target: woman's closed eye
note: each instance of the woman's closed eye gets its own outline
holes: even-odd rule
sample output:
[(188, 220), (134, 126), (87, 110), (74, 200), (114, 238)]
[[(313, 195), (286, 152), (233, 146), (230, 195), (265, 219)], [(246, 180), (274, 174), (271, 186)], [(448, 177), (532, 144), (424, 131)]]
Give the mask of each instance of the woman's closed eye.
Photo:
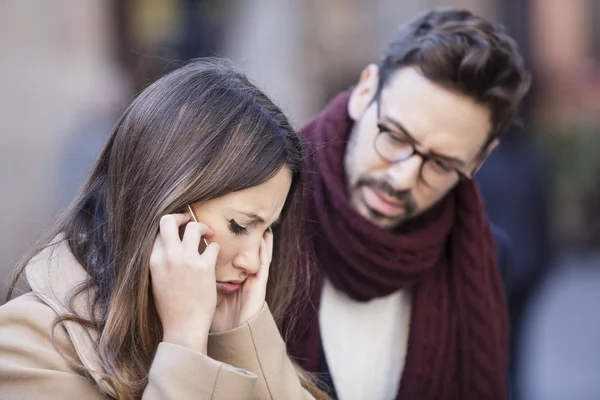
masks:
[(229, 227), (230, 231), (236, 235), (248, 235), (249, 233), (247, 228), (240, 225), (233, 219), (229, 219)]
[[(248, 235), (249, 231), (247, 227), (242, 226), (233, 219), (229, 219), (229, 227), (230, 231), (236, 235)], [(270, 234), (274, 233), (273, 232), (273, 228), (275, 224), (274, 224), (265, 229), (265, 233)]]

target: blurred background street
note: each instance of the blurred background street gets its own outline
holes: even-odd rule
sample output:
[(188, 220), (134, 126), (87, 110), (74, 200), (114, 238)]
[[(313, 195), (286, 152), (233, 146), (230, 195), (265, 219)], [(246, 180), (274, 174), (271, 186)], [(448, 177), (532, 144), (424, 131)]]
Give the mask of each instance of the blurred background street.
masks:
[(513, 399), (540, 400), (600, 400), (600, 289), (600, 84), (600, 0), (186, 0), (0, 0), (0, 193), (0, 305), (3, 301), (9, 276), (20, 256), (61, 213), (78, 191), (117, 118), (133, 96), (155, 79), (189, 59), (206, 56), (230, 57), (288, 113), (297, 128), (310, 119), (338, 92), (356, 82), (363, 67), (376, 61), (400, 24), (433, 6), (463, 7), (505, 25), (522, 50), (535, 81), (523, 108), (523, 128), (509, 131), (477, 176), (491, 219), (511, 236), (515, 268), (509, 272), (506, 284), (513, 328), (512, 383)]

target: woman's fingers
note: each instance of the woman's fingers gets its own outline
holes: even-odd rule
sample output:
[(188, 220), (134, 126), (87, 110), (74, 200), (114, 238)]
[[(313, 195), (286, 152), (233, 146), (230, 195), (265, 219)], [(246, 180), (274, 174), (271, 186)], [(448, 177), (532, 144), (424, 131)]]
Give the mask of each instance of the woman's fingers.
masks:
[(211, 242), (207, 247), (203, 253), (202, 252), (201, 258), (203, 261), (202, 266), (205, 266), (207, 268), (215, 268), (220, 248), (219, 244), (215, 242)]
[(275, 234), (271, 233), (266, 235), (266, 241), (268, 257), (268, 260), (269, 266), (272, 261), (273, 255), (274, 239), (274, 235)]
[(200, 243), (204, 240), (203, 237), (208, 237), (212, 235), (213, 231), (207, 226), (201, 223), (193, 222), (189, 222), (186, 226), (182, 241), (184, 248), (184, 252), (191, 256), (198, 255)]
[(151, 270), (163, 269), (167, 266), (167, 262), (165, 250), (161, 238), (160, 234), (156, 236), (156, 238), (152, 250), (150, 257), (150, 266)]
[(260, 268), (259, 272), (263, 268), (268, 264), (268, 256), (267, 247), (264, 235), (261, 239), (259, 249), (259, 254)]
[(168, 248), (172, 248), (176, 246), (181, 243), (179, 235), (179, 227), (184, 224), (190, 221), (190, 216), (186, 214), (170, 214), (163, 216), (160, 220), (160, 234), (163, 245)]
[[(160, 223), (160, 231), (155, 240), (150, 260), (150, 269), (152, 280), (152, 287), (156, 308), (163, 327), (163, 341), (190, 348), (205, 354), (209, 331), (217, 304), (217, 292), (215, 280), (215, 268), (220, 246), (216, 243), (211, 243), (201, 255), (198, 248), (203, 236), (209, 236), (213, 234), (212, 230), (202, 223), (190, 222), (190, 215), (174, 214), (162, 217)], [(180, 236), (180, 228), (185, 228), (182, 238)]]
[(269, 269), (271, 261), (272, 255), (272, 234), (265, 234), (261, 240), (261, 243), (259, 249), (260, 268), (257, 274), (257, 278), (262, 281), (266, 281), (268, 278)]

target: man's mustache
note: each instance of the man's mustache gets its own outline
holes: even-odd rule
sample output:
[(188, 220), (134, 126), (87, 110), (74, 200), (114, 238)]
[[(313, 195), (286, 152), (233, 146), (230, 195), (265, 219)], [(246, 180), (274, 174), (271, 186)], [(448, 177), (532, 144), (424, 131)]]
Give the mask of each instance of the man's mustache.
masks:
[(417, 206), (415, 201), (410, 193), (410, 190), (401, 190), (403, 191), (396, 190), (386, 181), (379, 180), (369, 177), (363, 177), (357, 182), (357, 187), (368, 186), (396, 200), (404, 205), (407, 214), (412, 214), (416, 210)]

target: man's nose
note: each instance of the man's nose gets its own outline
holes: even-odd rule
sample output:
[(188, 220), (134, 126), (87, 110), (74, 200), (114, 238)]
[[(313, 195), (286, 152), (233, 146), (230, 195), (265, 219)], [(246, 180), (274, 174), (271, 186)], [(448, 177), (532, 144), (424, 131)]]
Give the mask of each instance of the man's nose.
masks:
[(387, 170), (388, 181), (395, 190), (410, 190), (417, 184), (420, 177), (421, 168), (423, 161), (419, 155), (415, 154), (409, 158), (409, 159), (392, 164), (391, 164)]

